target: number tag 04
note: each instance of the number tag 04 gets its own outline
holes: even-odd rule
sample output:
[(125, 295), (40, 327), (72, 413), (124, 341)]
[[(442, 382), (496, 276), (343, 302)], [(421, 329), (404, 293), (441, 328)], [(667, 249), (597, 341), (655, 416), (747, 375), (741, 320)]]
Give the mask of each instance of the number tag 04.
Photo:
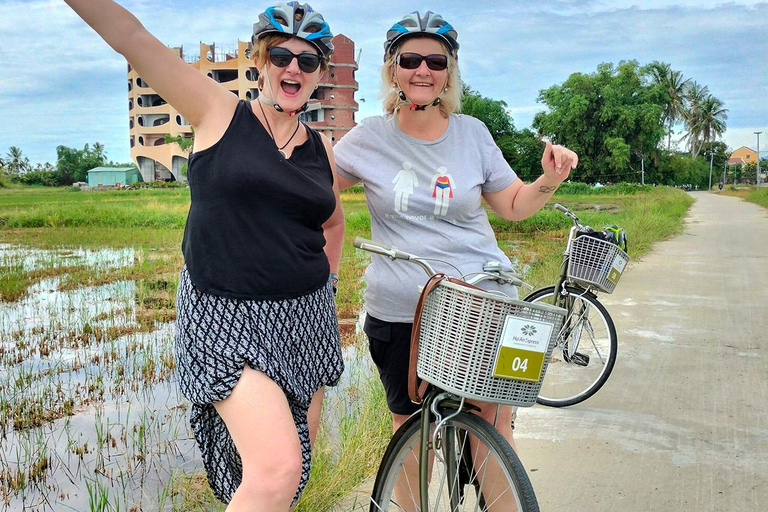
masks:
[(525, 319), (509, 315), (505, 320), (494, 367), (493, 376), (495, 377), (534, 382), (540, 379), (544, 361), (553, 329), (553, 324), (534, 320)]

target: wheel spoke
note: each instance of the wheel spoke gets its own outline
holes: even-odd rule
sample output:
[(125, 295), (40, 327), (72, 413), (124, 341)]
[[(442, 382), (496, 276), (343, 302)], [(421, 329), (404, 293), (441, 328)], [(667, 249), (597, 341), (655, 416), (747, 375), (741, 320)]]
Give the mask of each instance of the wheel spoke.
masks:
[[(529, 479), (519, 460), (507, 443), (495, 429), (483, 419), (469, 413), (460, 413), (445, 422), (439, 432), (441, 444), (437, 449), (430, 448), (431, 476), (427, 490), (431, 512), (539, 512)], [(377, 477), (372, 498), (371, 512), (417, 512), (419, 500), (418, 490), (409, 485), (399, 485), (404, 482), (417, 482), (416, 478), (402, 475), (410, 470), (418, 474), (418, 468), (409, 467), (408, 462), (413, 462), (413, 451), (418, 449), (420, 431), (418, 419), (410, 418), (393, 438)]]
[[(605, 307), (592, 295), (580, 290), (568, 287), (566, 291), (567, 295), (563, 302), (570, 312), (566, 319), (567, 329), (563, 330), (565, 338), (555, 346), (539, 394), (539, 402), (550, 406), (564, 406), (573, 405), (589, 398), (607, 381), (616, 359), (617, 343), (615, 327)], [(550, 287), (535, 291), (525, 299), (532, 302), (554, 303), (554, 287)]]

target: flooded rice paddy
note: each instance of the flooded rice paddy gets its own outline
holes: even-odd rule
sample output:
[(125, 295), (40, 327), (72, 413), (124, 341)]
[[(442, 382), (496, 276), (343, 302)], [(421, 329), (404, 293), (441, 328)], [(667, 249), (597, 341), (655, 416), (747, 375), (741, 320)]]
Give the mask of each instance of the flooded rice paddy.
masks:
[[(173, 354), (173, 296), (176, 284), (162, 280), (120, 281), (92, 286), (73, 287), (66, 279), (65, 269), (86, 267), (95, 272), (133, 265), (137, 256), (133, 249), (111, 250), (34, 250), (0, 243), (0, 269), (7, 274), (17, 271), (30, 272), (58, 268), (61, 272), (36, 279), (17, 300), (0, 303), (0, 511), (108, 511), (172, 510), (181, 497), (174, 484), (180, 477), (201, 474), (202, 466), (187, 420), (187, 403), (177, 390)], [(344, 385), (328, 393), (329, 402), (347, 401), (348, 389)], [(347, 350), (347, 358), (358, 359), (353, 347)], [(326, 406), (326, 411), (339, 408)]]

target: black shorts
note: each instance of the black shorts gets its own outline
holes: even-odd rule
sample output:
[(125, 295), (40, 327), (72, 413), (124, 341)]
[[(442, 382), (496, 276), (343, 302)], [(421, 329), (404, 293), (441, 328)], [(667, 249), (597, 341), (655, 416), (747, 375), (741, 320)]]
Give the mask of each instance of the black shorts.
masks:
[(389, 409), (393, 413), (403, 415), (409, 415), (419, 410), (420, 406), (411, 402), (408, 393), (407, 385), (409, 365), (411, 335), (413, 324), (389, 322), (378, 319), (367, 313), (363, 329), (369, 340), (369, 347), (372, 358), (378, 369), (381, 381), (385, 390)]

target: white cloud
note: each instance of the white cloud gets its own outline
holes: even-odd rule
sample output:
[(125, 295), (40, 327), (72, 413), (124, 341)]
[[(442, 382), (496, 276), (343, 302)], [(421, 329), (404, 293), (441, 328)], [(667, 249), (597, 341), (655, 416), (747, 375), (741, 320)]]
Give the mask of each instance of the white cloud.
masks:
[[(536, 112), (544, 108), (535, 101), (540, 90), (562, 82), (573, 72), (593, 73), (599, 63), (635, 59), (644, 64), (654, 60), (666, 61), (687, 76), (709, 86), (710, 92), (725, 102), (729, 115), (726, 142), (733, 147), (754, 144), (754, 131), (764, 128), (768, 119), (768, 92), (765, 35), (768, 31), (768, 3), (749, 0), (726, 3), (716, 0), (679, 1), (563, 0), (541, 3), (524, 1), (448, 0), (433, 5), (458, 29), (461, 44), (460, 63), (465, 81), (485, 96), (507, 101), (518, 129), (528, 126)], [(55, 145), (81, 146), (87, 142), (103, 142), (111, 159), (128, 160), (125, 60), (99, 39), (61, 0), (24, 2), (13, 0), (0, 2), (0, 51), (4, 61), (0, 69), (0, 154), (11, 145), (20, 146), (33, 161), (55, 161)], [(196, 53), (198, 41), (215, 42), (219, 48), (233, 48), (238, 39), (247, 40), (257, 15), (265, 5), (226, 0), (221, 2), (131, 0), (122, 2), (160, 39), (168, 45), (184, 45), (187, 52)], [(310, 1), (326, 16), (335, 32), (347, 34), (362, 50), (358, 98), (364, 98), (357, 119), (381, 113), (378, 94), (384, 35), (401, 14), (430, 6), (403, 0), (395, 0), (385, 5), (369, 0)]]

